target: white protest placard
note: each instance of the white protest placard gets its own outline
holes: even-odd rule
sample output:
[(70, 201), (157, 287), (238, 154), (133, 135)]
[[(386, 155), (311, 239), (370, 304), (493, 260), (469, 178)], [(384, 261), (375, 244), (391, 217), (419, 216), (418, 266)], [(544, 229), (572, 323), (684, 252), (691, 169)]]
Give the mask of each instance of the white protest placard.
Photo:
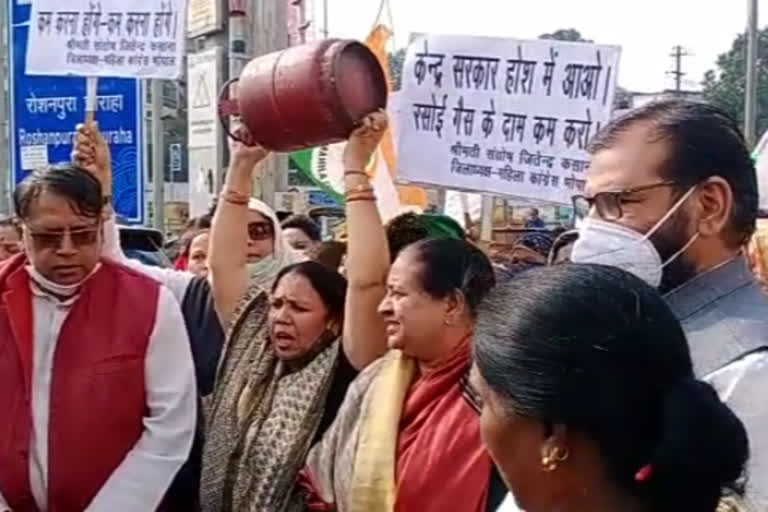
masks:
[(174, 80), (181, 77), (186, 37), (186, 0), (33, 0), (26, 63), (27, 74), (121, 77)]
[(620, 51), (620, 47), (542, 40), (519, 40), (483, 37), (424, 35), (415, 38), (409, 47), (403, 73), (402, 102), (395, 117), (400, 133), (398, 141), (399, 177), (407, 181), (566, 204), (585, 187), (584, 173), (588, 167), (587, 142), (610, 118)]

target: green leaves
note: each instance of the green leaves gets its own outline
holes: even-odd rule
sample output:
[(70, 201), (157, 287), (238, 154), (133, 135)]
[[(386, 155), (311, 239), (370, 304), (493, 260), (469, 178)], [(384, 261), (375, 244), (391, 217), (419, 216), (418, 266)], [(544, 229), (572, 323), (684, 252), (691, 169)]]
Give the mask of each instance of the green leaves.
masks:
[(579, 42), (583, 42), (592, 43), (592, 40), (585, 39), (579, 31), (573, 28), (567, 29), (560, 29), (550, 33), (539, 36), (539, 39), (547, 39), (563, 41)]
[[(746, 82), (746, 34), (740, 34), (735, 39), (730, 49), (718, 57), (716, 69), (711, 70), (706, 73), (702, 83), (704, 98), (709, 102), (721, 108), (727, 112), (742, 124), (744, 119), (744, 97)], [(759, 33), (758, 52), (757, 134), (759, 138), (768, 128), (768, 27)]]

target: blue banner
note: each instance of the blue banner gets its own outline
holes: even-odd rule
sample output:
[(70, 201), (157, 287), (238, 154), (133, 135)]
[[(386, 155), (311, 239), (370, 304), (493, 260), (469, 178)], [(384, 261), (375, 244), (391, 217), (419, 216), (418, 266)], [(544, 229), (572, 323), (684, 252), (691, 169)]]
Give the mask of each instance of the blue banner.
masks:
[[(12, 28), (9, 32), (11, 109), (10, 141), (14, 184), (19, 183), (32, 170), (41, 165), (70, 161), (76, 125), (85, 121), (86, 78), (76, 77), (29, 76), (25, 74), (25, 65), (31, 2), (27, 0), (7, 0), (9, 4), (10, 24)], [(104, 136), (111, 145), (113, 170), (113, 203), (119, 216), (130, 222), (144, 223), (144, 180), (142, 150), (142, 99), (140, 83), (135, 79), (100, 78), (98, 82), (98, 98), (96, 119)]]

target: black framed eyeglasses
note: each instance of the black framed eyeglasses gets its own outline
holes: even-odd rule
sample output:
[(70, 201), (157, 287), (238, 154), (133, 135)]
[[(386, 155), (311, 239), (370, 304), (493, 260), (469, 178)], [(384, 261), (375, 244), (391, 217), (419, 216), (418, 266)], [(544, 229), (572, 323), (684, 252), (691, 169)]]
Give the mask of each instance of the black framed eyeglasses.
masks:
[(579, 219), (583, 219), (589, 216), (593, 209), (601, 219), (611, 221), (620, 220), (623, 216), (623, 202), (632, 194), (664, 187), (675, 187), (681, 185), (674, 181), (665, 181), (614, 191), (599, 192), (593, 196), (579, 195), (572, 196), (572, 202), (575, 218)]
[(271, 223), (267, 222), (252, 222), (248, 224), (247, 230), (249, 238), (253, 241), (261, 241), (269, 239), (273, 237), (274, 235), (273, 229)]

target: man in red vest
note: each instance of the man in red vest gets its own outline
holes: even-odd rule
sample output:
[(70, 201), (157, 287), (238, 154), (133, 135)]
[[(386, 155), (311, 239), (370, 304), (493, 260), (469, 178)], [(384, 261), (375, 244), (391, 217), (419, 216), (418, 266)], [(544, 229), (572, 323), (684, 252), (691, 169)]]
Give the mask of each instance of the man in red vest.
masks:
[(100, 259), (103, 201), (100, 183), (89, 173), (72, 165), (34, 172), (14, 191), (15, 212), (22, 221), (24, 252), (0, 265), (0, 497), (0, 512), (154, 511), (158, 508), (171, 482), (188, 455), (192, 443), (196, 419), (196, 393), (194, 369), (181, 310), (170, 292), (156, 281), (113, 262)]

